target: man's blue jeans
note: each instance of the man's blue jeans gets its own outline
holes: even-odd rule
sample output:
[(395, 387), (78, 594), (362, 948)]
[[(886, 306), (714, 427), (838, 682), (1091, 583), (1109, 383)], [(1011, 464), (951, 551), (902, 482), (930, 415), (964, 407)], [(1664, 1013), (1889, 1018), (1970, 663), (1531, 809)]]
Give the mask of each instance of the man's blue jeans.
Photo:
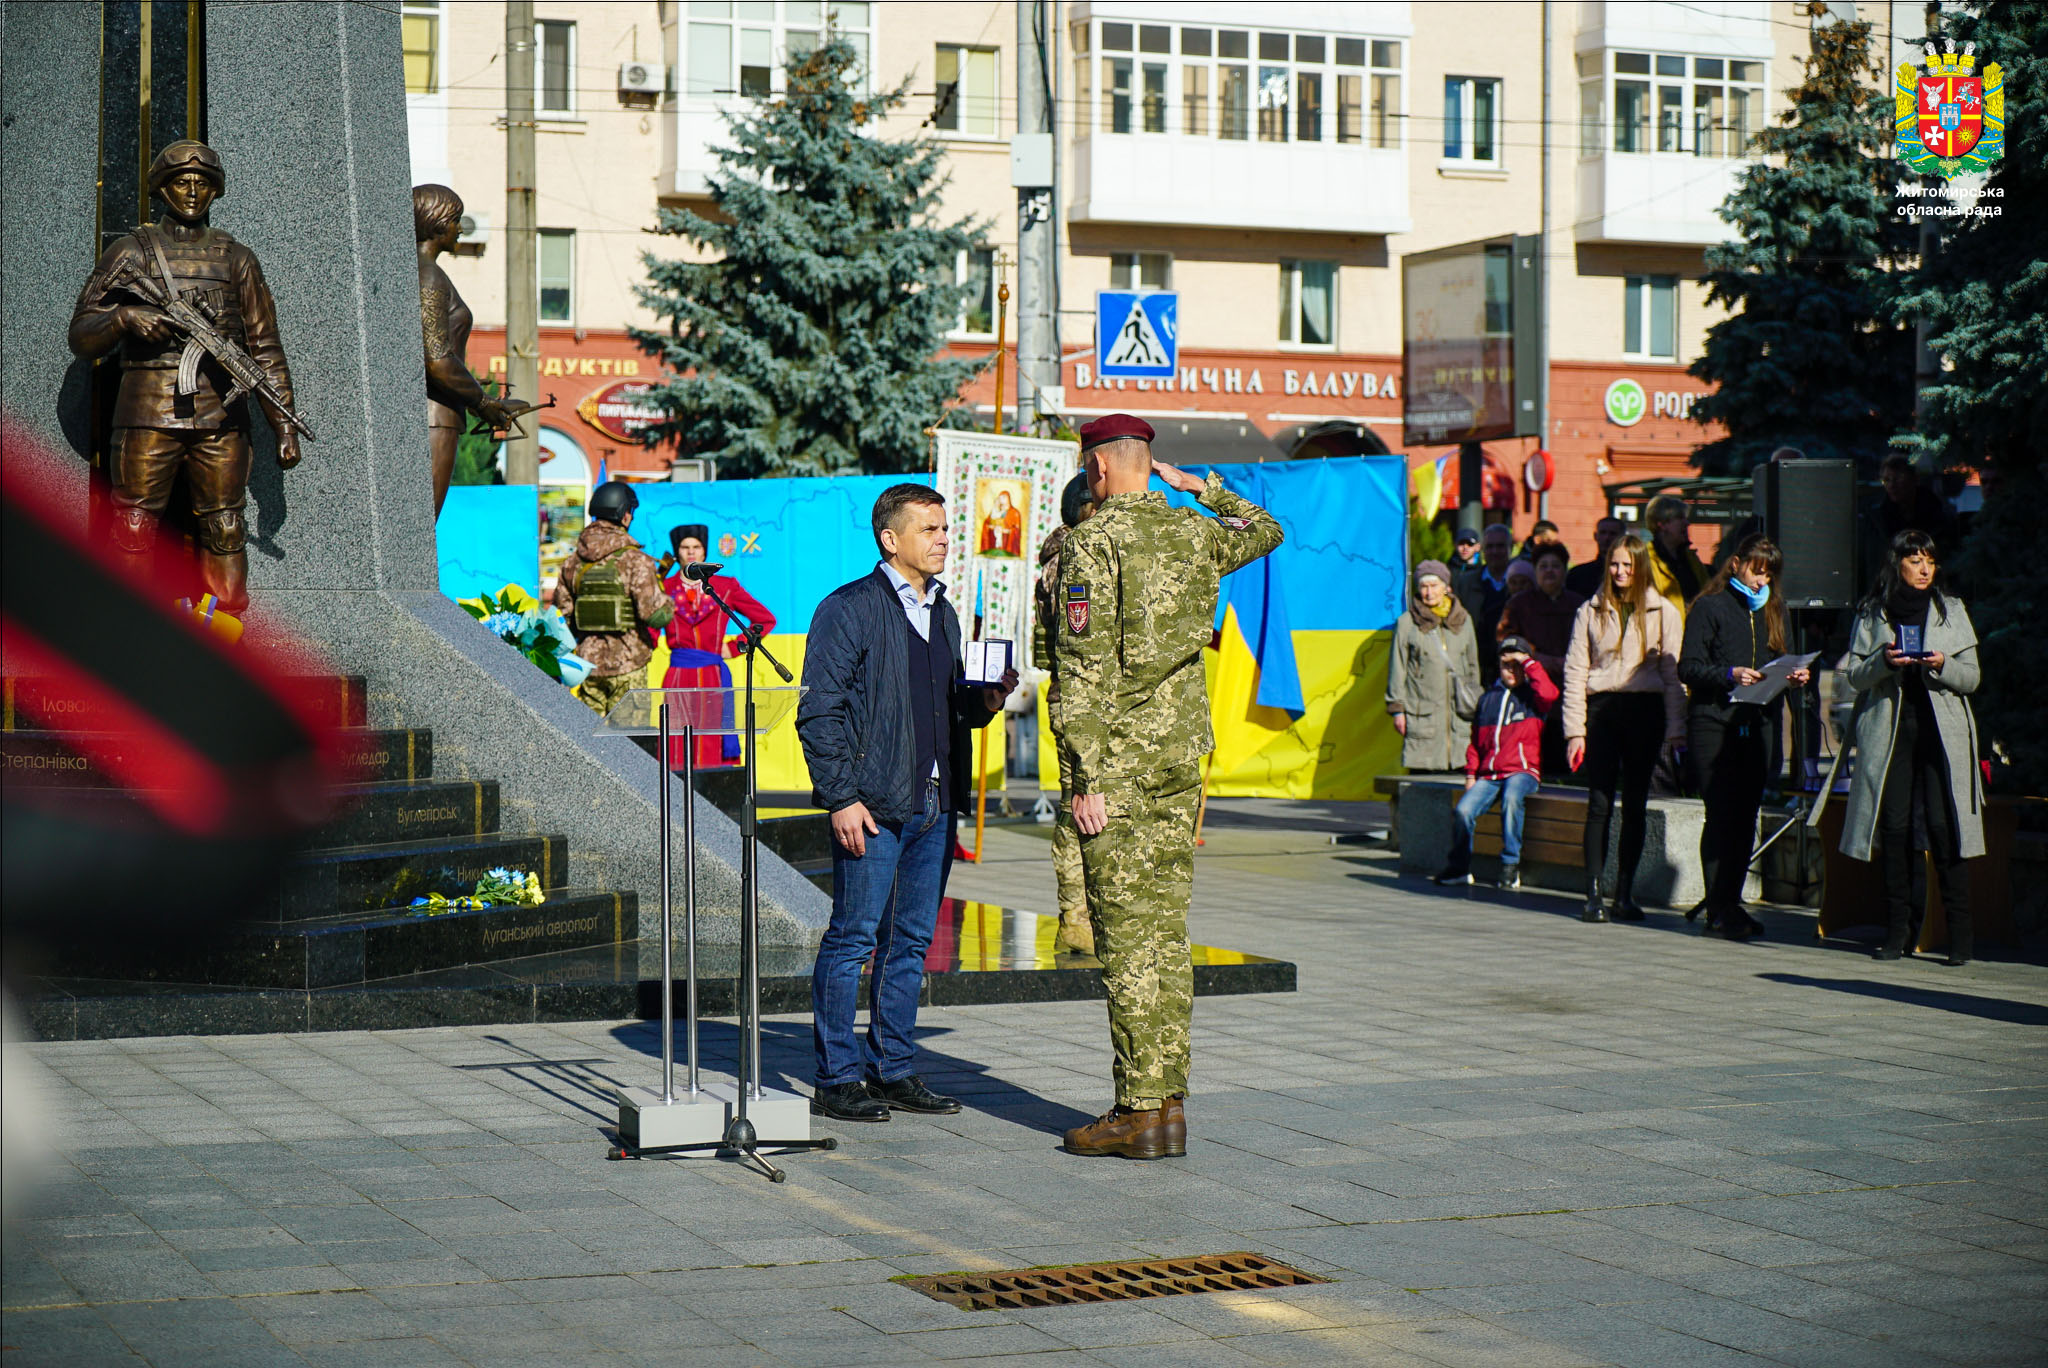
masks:
[[(869, 1078), (891, 1083), (913, 1073), (916, 1049), (913, 1036), (924, 969), (953, 848), (952, 813), (941, 808), (937, 784), (927, 784), (922, 812), (900, 824), (882, 824), (880, 833), (866, 836), (864, 856), (855, 857), (833, 842), (833, 915), (817, 954), (813, 979), (815, 1080), (821, 1088)], [(877, 960), (870, 982), (868, 1034), (864, 1049), (854, 1034), (860, 975), (872, 957)]]
[(1473, 832), (1478, 820), (1492, 805), (1498, 796), (1502, 801), (1502, 865), (1518, 865), (1520, 860), (1524, 803), (1540, 785), (1533, 775), (1517, 772), (1500, 779), (1478, 778), (1456, 803), (1453, 839), (1449, 868), (1456, 873), (1468, 872), (1471, 857)]

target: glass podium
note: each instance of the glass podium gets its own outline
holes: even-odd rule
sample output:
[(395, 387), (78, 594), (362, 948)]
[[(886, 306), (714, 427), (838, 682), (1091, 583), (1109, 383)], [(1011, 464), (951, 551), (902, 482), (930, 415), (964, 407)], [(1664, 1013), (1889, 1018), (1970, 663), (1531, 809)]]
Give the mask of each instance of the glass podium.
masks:
[[(619, 1092), (619, 1144), (608, 1157), (621, 1160), (707, 1149), (747, 1160), (778, 1183), (784, 1175), (757, 1152), (757, 1147), (836, 1149), (836, 1139), (810, 1140), (809, 1098), (763, 1087), (760, 1054), (758, 880), (755, 759), (759, 738), (791, 717), (804, 690), (799, 686), (749, 687), (641, 688), (627, 693), (599, 723), (598, 734), (658, 737), (657, 761), (662, 770), (658, 801), (661, 926), (661, 1023), (662, 1075), (660, 1088), (625, 1088)], [(739, 1055), (733, 1087), (703, 1083), (700, 1070), (696, 941), (695, 742), (700, 736), (741, 736), (745, 782), (739, 821), (741, 840)], [(683, 820), (685, 1078), (682, 1090), (676, 1088), (674, 1050), (674, 967), (672, 805), (674, 773), (667, 768), (675, 740), (682, 742)], [(788, 1138), (757, 1139), (757, 1129)]]

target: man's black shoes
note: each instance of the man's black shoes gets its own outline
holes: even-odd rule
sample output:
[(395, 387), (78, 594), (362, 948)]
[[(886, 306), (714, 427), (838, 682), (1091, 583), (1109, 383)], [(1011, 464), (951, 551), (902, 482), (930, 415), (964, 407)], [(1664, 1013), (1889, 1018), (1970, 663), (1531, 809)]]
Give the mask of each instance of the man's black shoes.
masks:
[(859, 1081), (819, 1086), (810, 1104), (810, 1114), (848, 1122), (886, 1122), (890, 1119), (888, 1106), (870, 1093), (869, 1085)]
[(962, 1109), (957, 1099), (932, 1092), (914, 1073), (892, 1082), (869, 1081), (864, 1085), (868, 1098), (888, 1109), (931, 1115), (954, 1114)]

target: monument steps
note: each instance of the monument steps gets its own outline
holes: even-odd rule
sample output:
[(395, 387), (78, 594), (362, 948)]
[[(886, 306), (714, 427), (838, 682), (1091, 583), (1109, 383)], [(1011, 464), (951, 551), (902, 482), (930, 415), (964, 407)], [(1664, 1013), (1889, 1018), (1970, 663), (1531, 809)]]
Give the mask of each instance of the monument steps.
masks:
[(452, 898), (466, 894), (492, 869), (506, 867), (537, 874), (543, 889), (560, 886), (569, 865), (565, 838), (561, 836), (492, 834), (327, 847), (304, 851), (286, 868), (280, 880), (275, 904), (256, 910), (265, 920), (296, 921), (344, 913), (359, 913), (408, 904), (414, 898), (439, 893)]
[(307, 990), (374, 985), (380, 980), (575, 950), (631, 944), (638, 924), (635, 895), (602, 889), (562, 888), (549, 891), (540, 906), (450, 910), (425, 916), (408, 907), (391, 907), (365, 915), (317, 918), (295, 923), (239, 922), (200, 943), (178, 946), (165, 941), (129, 946), (77, 948), (55, 952), (45, 967), (51, 974), (111, 978), (137, 984)]
[[(69, 1038), (182, 1030), (205, 1032), (427, 1024), (445, 1020), (525, 1021), (562, 996), (534, 981), (510, 995), (492, 990), (463, 1001), (441, 977), (450, 973), (501, 986), (516, 977), (484, 966), (541, 962), (564, 970), (563, 954), (591, 960), (580, 971), (637, 980), (638, 903), (634, 892), (571, 885), (568, 843), (560, 834), (503, 832), (501, 784), (495, 779), (436, 777), (434, 733), (425, 727), (370, 727), (368, 691), (361, 678), (306, 679), (302, 696), (323, 721), (340, 729), (353, 782), (337, 790), (341, 814), (307, 840), (283, 868), (270, 895), (212, 932), (182, 938), (174, 926), (148, 940), (112, 944), (85, 938), (35, 951), (44, 990), (29, 1007), (44, 1035)], [(38, 728), (36, 706), (55, 701), (54, 716), (91, 722), (39, 681), (14, 679), (7, 686), (0, 742), (7, 788), (39, 788), (50, 799), (90, 808), (133, 801), (103, 769), (67, 746), (66, 735)], [(540, 905), (433, 910), (412, 901), (435, 894), (460, 899), (496, 867), (534, 873), (544, 892)]]
[(498, 832), (500, 817), (500, 787), (497, 781), (438, 780), (418, 782), (394, 782), (353, 786), (340, 790), (351, 810), (327, 829), (326, 838), (345, 845), (366, 845), (405, 840), (487, 835)]

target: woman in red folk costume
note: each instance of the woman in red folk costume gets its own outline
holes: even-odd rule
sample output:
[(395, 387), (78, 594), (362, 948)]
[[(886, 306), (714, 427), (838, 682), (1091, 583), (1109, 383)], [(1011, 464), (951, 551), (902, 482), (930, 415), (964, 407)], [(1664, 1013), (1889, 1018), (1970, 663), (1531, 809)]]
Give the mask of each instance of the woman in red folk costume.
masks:
[[(737, 632), (728, 638), (728, 614), (697, 582), (685, 578), (682, 567), (706, 560), (709, 537), (706, 524), (687, 524), (669, 529), (673, 555), (664, 562), (674, 566), (664, 585), (678, 610), (666, 629), (666, 641), (670, 651), (669, 666), (661, 685), (668, 689), (730, 687), (733, 675), (726, 659), (741, 654), (743, 643)], [(712, 588), (733, 608), (759, 626), (763, 636), (774, 632), (776, 619), (733, 578), (723, 574), (712, 577)], [(697, 737), (695, 763), (700, 769), (735, 764), (739, 759), (739, 741), (735, 735)], [(668, 761), (671, 769), (679, 769), (686, 763), (682, 740), (673, 740)]]

